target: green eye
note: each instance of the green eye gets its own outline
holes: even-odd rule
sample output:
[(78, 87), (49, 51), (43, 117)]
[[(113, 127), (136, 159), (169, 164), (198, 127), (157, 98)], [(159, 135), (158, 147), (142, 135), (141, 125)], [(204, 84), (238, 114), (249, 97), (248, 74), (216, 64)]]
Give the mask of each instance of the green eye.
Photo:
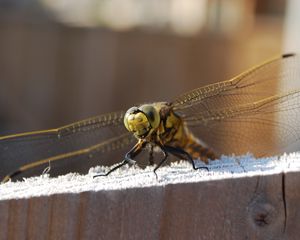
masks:
[(127, 130), (129, 131), (133, 131), (131, 124), (128, 123), (131, 122), (134, 120), (134, 113), (138, 111), (138, 108), (137, 107), (133, 107), (129, 109), (128, 109), (124, 117), (124, 124)]
[(134, 107), (129, 109), (126, 113), (124, 117), (124, 124), (128, 131), (132, 132), (135, 136), (139, 137), (138, 138), (147, 136), (150, 132), (151, 129), (155, 129), (159, 126), (160, 122), (160, 116), (158, 110), (150, 104), (146, 104), (139, 107), (140, 108)]
[(152, 128), (154, 128), (154, 129), (158, 127), (160, 122), (160, 117), (159, 113), (156, 108), (149, 104), (150, 105), (146, 104), (139, 107), (139, 111), (140, 110), (146, 115), (149, 122)]

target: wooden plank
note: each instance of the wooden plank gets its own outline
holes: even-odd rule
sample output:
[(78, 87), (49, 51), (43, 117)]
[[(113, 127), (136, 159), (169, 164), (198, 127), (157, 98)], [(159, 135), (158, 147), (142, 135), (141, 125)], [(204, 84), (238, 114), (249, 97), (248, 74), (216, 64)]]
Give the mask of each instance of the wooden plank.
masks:
[(249, 156), (242, 158), (225, 158), (210, 164), (210, 171), (192, 171), (188, 163), (181, 163), (159, 169), (157, 180), (150, 167), (144, 170), (135, 168), (123, 169), (106, 178), (91, 178), (99, 168), (92, 170), (85, 176), (71, 174), (55, 178), (44, 176), (28, 179), (22, 182), (16, 183), (9, 182), (0, 186), (0, 239), (138, 239), (296, 239), (300, 232), (300, 190), (298, 186), (300, 180), (299, 163), (300, 154), (278, 159), (254, 159)]

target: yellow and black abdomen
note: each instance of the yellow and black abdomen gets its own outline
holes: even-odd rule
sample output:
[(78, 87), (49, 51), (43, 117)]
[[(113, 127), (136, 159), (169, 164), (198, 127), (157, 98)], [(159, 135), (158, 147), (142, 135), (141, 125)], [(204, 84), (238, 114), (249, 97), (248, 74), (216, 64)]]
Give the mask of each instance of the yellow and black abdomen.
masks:
[(183, 149), (192, 156), (193, 159), (199, 159), (204, 162), (207, 163), (208, 163), (208, 159), (213, 160), (215, 160), (217, 157), (213, 151), (200, 142), (200, 140), (199, 140), (190, 133), (187, 128), (185, 128), (187, 133), (186, 138), (186, 142), (184, 146), (182, 146)]

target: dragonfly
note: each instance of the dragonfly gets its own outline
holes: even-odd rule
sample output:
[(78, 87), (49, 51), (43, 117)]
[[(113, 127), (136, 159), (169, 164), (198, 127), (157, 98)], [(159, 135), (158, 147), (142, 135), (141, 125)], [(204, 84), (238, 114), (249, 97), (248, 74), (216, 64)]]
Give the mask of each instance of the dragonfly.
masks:
[[(136, 163), (139, 156), (148, 157), (148, 165), (155, 165), (154, 172), (164, 165), (170, 156), (189, 161), (194, 169), (203, 168), (212, 160), (217, 159), (222, 155), (242, 155), (250, 152), (257, 157), (274, 155), (299, 150), (300, 146), (300, 89), (295, 89), (288, 84), (300, 81), (300, 64), (299, 57), (295, 54), (285, 54), (273, 58), (253, 67), (229, 80), (206, 85), (183, 94), (169, 102), (157, 102), (139, 105), (128, 110), (104, 114), (57, 128), (53, 129), (16, 134), (0, 137), (0, 176), (4, 182), (10, 179), (16, 179), (40, 173), (49, 168), (51, 174), (57, 175), (73, 171), (86, 171), (91, 167), (99, 164), (112, 166), (109, 171), (95, 176), (106, 176), (122, 166)], [(200, 160), (204, 163), (204, 167), (196, 167), (194, 160)]]

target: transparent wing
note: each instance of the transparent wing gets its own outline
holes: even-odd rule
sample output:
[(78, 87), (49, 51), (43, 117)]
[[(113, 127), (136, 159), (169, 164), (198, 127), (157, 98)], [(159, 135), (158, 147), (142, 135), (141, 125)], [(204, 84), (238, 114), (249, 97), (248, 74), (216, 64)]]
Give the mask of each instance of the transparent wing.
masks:
[[(0, 158), (1, 164), (0, 177), (5, 176), (9, 171), (13, 171), (26, 164), (33, 166), (35, 162), (39, 161), (39, 164), (33, 170), (39, 174), (50, 164), (51, 170), (51, 174), (54, 175), (72, 171), (81, 172), (90, 168), (91, 166), (112, 164), (121, 161), (126, 151), (130, 149), (129, 145), (134, 143), (134, 138), (127, 131), (123, 125), (123, 120), (124, 112), (116, 112), (98, 116), (71, 124), (60, 128), (13, 135), (0, 137)], [(27, 169), (28, 175), (30, 171)]]
[(240, 105), (253, 102), (276, 94), (279, 92), (288, 92), (290, 89), (289, 84), (294, 81), (300, 81), (297, 77), (299, 77), (299, 57), (292, 54), (289, 54), (274, 58), (250, 69), (232, 79), (208, 85), (191, 91), (184, 94), (173, 101), (174, 109), (183, 114), (183, 115), (192, 113), (195, 111), (200, 112), (226, 108), (235, 105)]
[[(272, 155), (286, 151), (299, 150), (300, 125), (298, 120), (300, 116), (300, 91), (289, 89), (287, 82), (300, 81), (300, 62), (298, 57), (291, 55), (286, 55), (281, 58), (274, 59), (252, 69), (230, 80), (210, 85), (195, 90), (179, 97), (174, 103), (174, 110), (183, 117), (187, 125), (198, 138), (202, 140), (210, 147), (220, 154), (243, 154), (249, 152), (253, 153), (257, 156)], [(282, 88), (278, 89), (280, 81)]]

